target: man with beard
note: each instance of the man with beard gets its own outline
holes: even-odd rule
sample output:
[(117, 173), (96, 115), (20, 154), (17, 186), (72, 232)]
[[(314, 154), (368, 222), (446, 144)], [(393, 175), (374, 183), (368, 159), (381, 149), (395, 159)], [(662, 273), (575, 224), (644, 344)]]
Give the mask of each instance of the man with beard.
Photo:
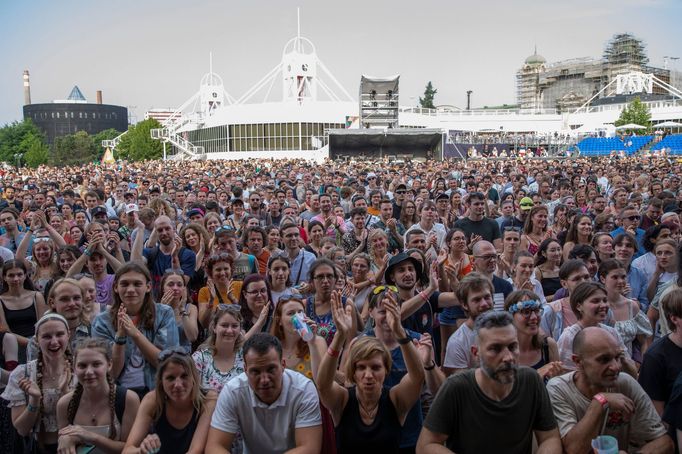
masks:
[(472, 354), (472, 346), (475, 340), (474, 328), (477, 318), (482, 314), (493, 308), (493, 294), (494, 290), (491, 281), (484, 276), (476, 272), (471, 272), (461, 280), (457, 290), (457, 296), (467, 317), (464, 323), (447, 339), (442, 339), (446, 344), (446, 351), (442, 369), (446, 375), (462, 370), (475, 367), (475, 359)]
[(144, 234), (144, 224), (137, 218), (135, 231), (139, 231), (135, 238), (131, 254), (131, 261), (141, 261), (145, 259), (152, 278), (152, 287), (154, 298), (158, 296), (160, 281), (166, 270), (181, 268), (186, 284), (194, 274), (196, 261), (196, 255), (192, 250), (183, 247), (180, 238), (176, 235), (173, 223), (169, 217), (164, 215), (157, 218), (154, 222), (154, 229), (150, 238), (158, 236), (158, 246), (151, 248), (143, 248)]
[(580, 331), (574, 339), (572, 357), (577, 370), (550, 380), (547, 387), (561, 435), (564, 452), (588, 452), (591, 448), (591, 440), (600, 435), (610, 435), (617, 439), (619, 449), (628, 452), (651, 453), (673, 453), (673, 445), (651, 401), (637, 381), (627, 374), (621, 374), (623, 350), (611, 333), (597, 327), (589, 327)]
[(323, 224), (326, 230), (326, 235), (332, 238), (336, 238), (338, 231), (342, 235), (347, 232), (343, 217), (334, 215), (331, 197), (329, 194), (321, 194), (319, 197), (320, 213), (312, 218), (311, 220), (316, 220)]
[(552, 453), (561, 452), (561, 443), (548, 394), (538, 373), (529, 367), (518, 367), (519, 345), (512, 317), (508, 312), (490, 311), (478, 317), (474, 326), (475, 344), (471, 346), (471, 352), (479, 367), (450, 377), (442, 386), (426, 418), (417, 446), (416, 453), (423, 454), (449, 452), (466, 453), (530, 453), (532, 449), (534, 434), (538, 445), (537, 453)]

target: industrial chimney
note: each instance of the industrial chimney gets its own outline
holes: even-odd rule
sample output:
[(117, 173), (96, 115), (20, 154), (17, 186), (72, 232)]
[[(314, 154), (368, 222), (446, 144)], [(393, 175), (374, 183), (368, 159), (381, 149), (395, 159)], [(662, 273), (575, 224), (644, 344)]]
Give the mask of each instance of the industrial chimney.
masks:
[(101, 90), (97, 90), (96, 93), (96, 103), (98, 104), (102, 104), (102, 92)]
[(30, 105), (31, 103), (30, 84), (29, 75), (29, 71), (24, 69), (23, 74), (24, 98), (24, 105)]

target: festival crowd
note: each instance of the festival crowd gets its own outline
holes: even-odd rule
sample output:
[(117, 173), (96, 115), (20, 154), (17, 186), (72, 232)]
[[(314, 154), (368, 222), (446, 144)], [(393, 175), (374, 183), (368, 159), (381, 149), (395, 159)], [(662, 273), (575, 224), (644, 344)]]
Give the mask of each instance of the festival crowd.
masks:
[(4, 453), (170, 453), (570, 453), (601, 452), (674, 453), (682, 439), (682, 283), (680, 162), (665, 159), (625, 158), (607, 160), (495, 160), (424, 162), (359, 161), (314, 163), (272, 160), (121, 163), (70, 168), (0, 169), (0, 347), (0, 451)]

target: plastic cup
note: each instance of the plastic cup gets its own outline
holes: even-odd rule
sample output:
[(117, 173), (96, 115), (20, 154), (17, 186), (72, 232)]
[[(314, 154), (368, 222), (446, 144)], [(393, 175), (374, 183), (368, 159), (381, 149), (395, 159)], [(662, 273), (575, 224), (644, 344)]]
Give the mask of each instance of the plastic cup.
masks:
[(603, 454), (618, 454), (619, 450), (618, 446), (618, 442), (616, 438), (612, 436), (606, 435), (602, 435), (592, 440), (591, 444), (594, 453)]

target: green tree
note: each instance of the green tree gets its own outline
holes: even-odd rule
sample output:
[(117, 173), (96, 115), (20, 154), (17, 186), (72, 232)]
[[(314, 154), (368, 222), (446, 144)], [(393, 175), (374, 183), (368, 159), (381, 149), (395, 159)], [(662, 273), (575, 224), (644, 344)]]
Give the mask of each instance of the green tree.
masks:
[(98, 151), (97, 156), (98, 159), (101, 159), (105, 151), (105, 147), (101, 145), (103, 140), (111, 140), (120, 135), (121, 131), (111, 128), (106, 130), (105, 130), (93, 135), (93, 140), (96, 146)]
[(623, 109), (619, 117), (615, 123), (616, 127), (632, 123), (635, 124), (646, 127), (648, 130), (651, 126), (651, 114), (647, 106), (637, 97), (625, 107)]
[(422, 108), (428, 108), (435, 109), (434, 100), (435, 95), (437, 92), (437, 90), (433, 88), (432, 82), (429, 81), (425, 89), (423, 98), (419, 97), (419, 102)]
[(93, 161), (97, 159), (98, 151), (98, 147), (96, 146), (92, 136), (88, 135), (85, 131), (80, 131), (73, 134), (60, 137), (57, 138), (53, 147), (52, 164), (59, 166), (63, 166), (85, 164)]
[(133, 161), (139, 161), (162, 158), (163, 153), (163, 146), (162, 142), (151, 138), (150, 129), (162, 128), (160, 124), (157, 120), (150, 118), (129, 127), (128, 133), (124, 135), (116, 148), (116, 159), (125, 159)]
[(15, 154), (22, 154), (26, 152), (28, 143), (36, 144), (33, 139), (45, 144), (45, 139), (42, 133), (30, 119), (19, 122), (15, 122), (7, 124), (0, 129), (0, 161), (4, 161), (12, 164), (16, 163)]
[(50, 157), (49, 147), (45, 143), (40, 137), (32, 134), (27, 134), (21, 142), (20, 147), (23, 151), (23, 160), (28, 167), (35, 168), (43, 164), (47, 164)]

